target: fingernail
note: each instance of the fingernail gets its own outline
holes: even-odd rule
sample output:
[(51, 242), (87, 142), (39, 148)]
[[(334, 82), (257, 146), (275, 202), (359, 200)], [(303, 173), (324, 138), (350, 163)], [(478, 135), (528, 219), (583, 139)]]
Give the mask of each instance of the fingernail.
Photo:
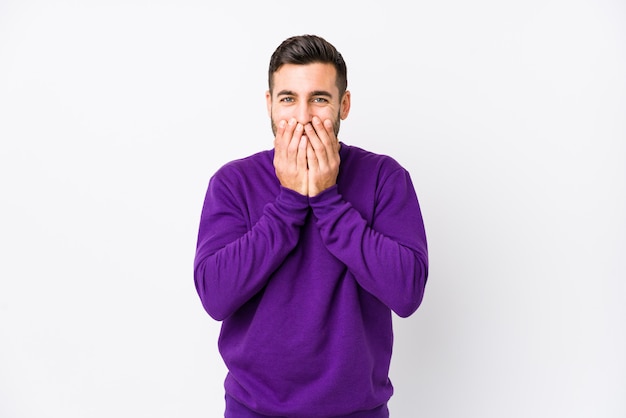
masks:
[(279, 127), (282, 128), (284, 128), (286, 122), (284, 121), (286, 120), (281, 120), (279, 123)]

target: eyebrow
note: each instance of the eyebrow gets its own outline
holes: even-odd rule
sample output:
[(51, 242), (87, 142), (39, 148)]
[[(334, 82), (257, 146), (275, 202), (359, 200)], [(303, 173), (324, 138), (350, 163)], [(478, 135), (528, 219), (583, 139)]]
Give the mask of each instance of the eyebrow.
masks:
[[(327, 91), (321, 90), (315, 90), (315, 91), (310, 92), (309, 97), (320, 96), (331, 98), (333, 97), (332, 94)], [(296, 96), (298, 95), (294, 92), (290, 90), (281, 90), (281, 91), (277, 93), (277, 97), (280, 96)]]

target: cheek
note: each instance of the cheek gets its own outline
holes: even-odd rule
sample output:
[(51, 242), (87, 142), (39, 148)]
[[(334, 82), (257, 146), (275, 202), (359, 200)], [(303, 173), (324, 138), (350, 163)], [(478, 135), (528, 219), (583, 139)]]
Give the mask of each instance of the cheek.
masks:
[(315, 109), (313, 112), (314, 115), (318, 117), (322, 120), (329, 119), (333, 120), (336, 118), (337, 114), (336, 110), (332, 108), (328, 107), (324, 107), (324, 108)]
[(288, 120), (292, 115), (293, 117), (292, 112), (289, 111), (289, 109), (279, 107), (275, 107), (272, 109), (272, 113), (271, 115), (272, 119), (276, 121), (277, 122), (281, 120)]

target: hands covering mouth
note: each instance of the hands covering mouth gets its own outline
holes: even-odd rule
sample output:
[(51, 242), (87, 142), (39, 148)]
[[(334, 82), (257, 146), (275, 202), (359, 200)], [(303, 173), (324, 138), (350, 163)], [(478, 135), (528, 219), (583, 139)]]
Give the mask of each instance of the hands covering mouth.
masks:
[(339, 154), (339, 144), (330, 119), (322, 120), (314, 115), (311, 122), (304, 125), (297, 122), (294, 117), (288, 121), (281, 120), (278, 125), (275, 140), (274, 166), (279, 180), (282, 186), (293, 190), (303, 195), (312, 197), (336, 184), (340, 161)]

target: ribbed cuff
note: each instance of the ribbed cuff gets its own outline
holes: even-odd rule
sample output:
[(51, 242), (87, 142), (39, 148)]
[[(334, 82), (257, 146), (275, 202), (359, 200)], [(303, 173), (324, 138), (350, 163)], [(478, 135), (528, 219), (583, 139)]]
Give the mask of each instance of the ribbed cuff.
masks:
[(285, 187), (281, 186), (280, 191), (276, 199), (274, 206), (281, 216), (291, 220), (297, 224), (303, 224), (309, 209), (309, 198)]

